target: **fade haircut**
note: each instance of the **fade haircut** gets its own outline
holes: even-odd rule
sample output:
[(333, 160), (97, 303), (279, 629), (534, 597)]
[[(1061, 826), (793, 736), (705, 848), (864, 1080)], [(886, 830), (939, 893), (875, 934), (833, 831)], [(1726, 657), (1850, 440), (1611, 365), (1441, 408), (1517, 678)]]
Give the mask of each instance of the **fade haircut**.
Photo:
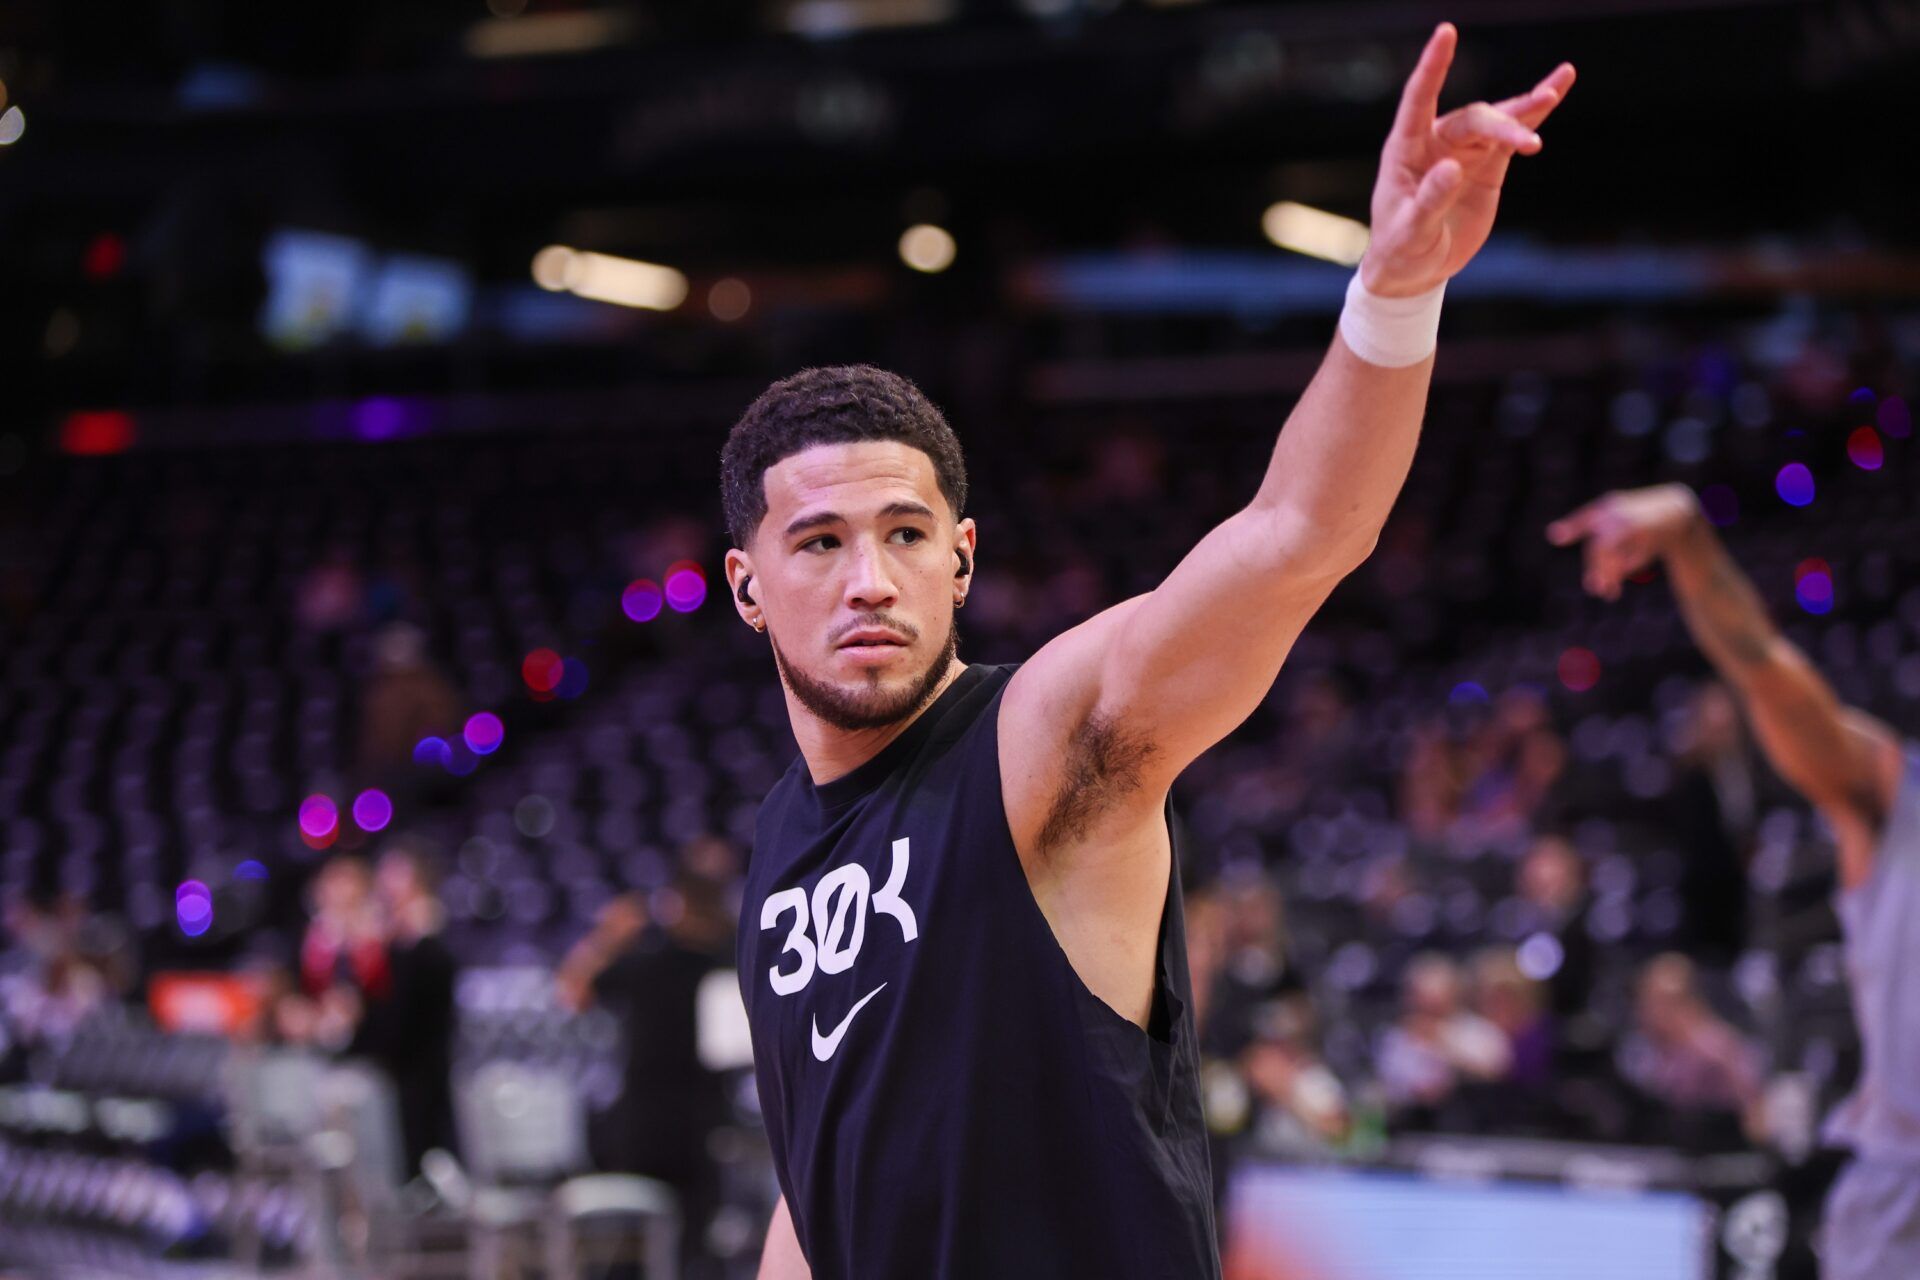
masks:
[(763, 474), (783, 459), (819, 444), (894, 440), (922, 450), (932, 462), (940, 489), (958, 520), (965, 510), (967, 480), (961, 446), (946, 419), (911, 380), (867, 364), (809, 368), (773, 383), (748, 408), (730, 432), (721, 456), (722, 501), (733, 545), (745, 550), (768, 510)]

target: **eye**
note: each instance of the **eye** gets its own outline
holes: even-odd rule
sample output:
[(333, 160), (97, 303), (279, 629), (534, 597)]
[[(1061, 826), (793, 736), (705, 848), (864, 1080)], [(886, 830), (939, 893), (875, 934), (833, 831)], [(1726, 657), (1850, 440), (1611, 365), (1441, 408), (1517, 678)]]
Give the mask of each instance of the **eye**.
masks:
[(829, 550), (838, 545), (838, 540), (832, 535), (821, 535), (800, 544), (797, 550), (804, 551), (812, 551), (817, 550), (822, 552)]
[(893, 532), (895, 537), (906, 536), (905, 545), (913, 545), (926, 540), (926, 535), (918, 529), (910, 527), (904, 527)]

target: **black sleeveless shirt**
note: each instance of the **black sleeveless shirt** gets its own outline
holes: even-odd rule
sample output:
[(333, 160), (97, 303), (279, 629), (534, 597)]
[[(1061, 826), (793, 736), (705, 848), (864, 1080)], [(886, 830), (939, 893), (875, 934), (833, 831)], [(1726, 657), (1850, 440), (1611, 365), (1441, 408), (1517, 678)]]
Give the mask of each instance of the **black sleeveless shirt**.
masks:
[(777, 1174), (814, 1280), (1206, 1280), (1219, 1275), (1176, 857), (1161, 920), (1150, 1028), (1140, 1029), (1092, 993), (1076, 974), (1032, 895), (1006, 819), (999, 769), (997, 712), (1013, 668), (972, 665), (883, 752), (841, 779), (816, 787), (799, 759), (763, 802), (748, 871), (737, 957), (751, 1023), (757, 1079)]

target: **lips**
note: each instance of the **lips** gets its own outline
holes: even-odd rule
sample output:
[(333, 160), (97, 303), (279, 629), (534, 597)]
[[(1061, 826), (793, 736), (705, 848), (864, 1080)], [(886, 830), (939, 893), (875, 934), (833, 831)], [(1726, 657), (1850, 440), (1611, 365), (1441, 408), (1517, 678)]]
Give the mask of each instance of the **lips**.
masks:
[(839, 644), (839, 648), (871, 649), (889, 647), (904, 647), (907, 643), (904, 637), (889, 631), (878, 629), (862, 629), (848, 634)]

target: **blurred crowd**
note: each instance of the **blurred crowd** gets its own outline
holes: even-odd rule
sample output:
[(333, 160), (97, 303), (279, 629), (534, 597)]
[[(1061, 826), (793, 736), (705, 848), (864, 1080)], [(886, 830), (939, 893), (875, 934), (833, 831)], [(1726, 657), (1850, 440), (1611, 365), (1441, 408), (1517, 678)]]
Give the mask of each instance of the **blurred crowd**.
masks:
[[(1219, 1168), (1245, 1155), (1368, 1159), (1400, 1134), (1465, 1133), (1657, 1144), (1693, 1151), (1807, 1147), (1808, 1116), (1846, 1087), (1852, 1061), (1823, 834), (1761, 764), (1728, 691), (1704, 678), (1661, 588), (1648, 586), (1606, 617), (1583, 608), (1571, 562), (1553, 560), (1538, 528), (1598, 487), (1672, 473), (1739, 499), (1726, 536), (1843, 695), (1900, 725), (1920, 692), (1920, 593), (1905, 586), (1920, 530), (1904, 496), (1907, 368), (1920, 364), (1920, 326), (1867, 328), (1786, 310), (1732, 347), (1725, 341), (1614, 341), (1615, 358), (1566, 376), (1507, 371), (1438, 389), (1417, 472), (1378, 551), (1307, 631), (1265, 706), (1181, 781), (1195, 997)], [(667, 613), (641, 580), (683, 560), (718, 562), (711, 525), (673, 508), (717, 436), (398, 443), (377, 468), (359, 449), (320, 453), (294, 477), (222, 454), (222, 492), (267, 494), (219, 517), (293, 548), (273, 566), (147, 512), (143, 502), (198, 509), (206, 480), (78, 467), (44, 497), (45, 563), (94, 567), (44, 582), (14, 627), (0, 798), (9, 808), (0, 1015), (7, 1081), (101, 1008), (140, 1006), (156, 972), (197, 968), (239, 971), (259, 996), (234, 1034), (377, 1064), (400, 1094), (410, 1169), (437, 1147), (458, 1153), (463, 971), (539, 965), (565, 1016), (609, 1015), (622, 1033), (612, 1087), (596, 1092), (595, 1160), (672, 1182), (698, 1220), (724, 1199), (710, 1148), (716, 1128), (753, 1119), (751, 1091), (699, 1053), (702, 983), (728, 968), (753, 808), (793, 753), (771, 668), (725, 609)], [(1151, 411), (1074, 411), (967, 432), (983, 531), (981, 574), (962, 627), (968, 660), (1013, 661), (1101, 604), (1147, 587), (1238, 501), (1279, 420), (1265, 401)], [(305, 839), (290, 818), (299, 794), (330, 782), (336, 796), (377, 784), (394, 798), (393, 829)], [(167, 558), (207, 565), (149, 652), (111, 627)], [(507, 741), (478, 771), (421, 752), (485, 708), (500, 711)], [(1782, 516), (1770, 480), (1784, 448), (1828, 459), (1821, 505)], [(591, 660), (591, 692), (557, 700), (515, 677), (538, 648)], [(1885, 469), (1852, 469), (1820, 440), (1869, 418), (1885, 427)], [(166, 900), (189, 874), (212, 887), (220, 925), (191, 936)], [(1832, 564), (1832, 610), (1794, 609), (1793, 567), (1816, 553)]]

